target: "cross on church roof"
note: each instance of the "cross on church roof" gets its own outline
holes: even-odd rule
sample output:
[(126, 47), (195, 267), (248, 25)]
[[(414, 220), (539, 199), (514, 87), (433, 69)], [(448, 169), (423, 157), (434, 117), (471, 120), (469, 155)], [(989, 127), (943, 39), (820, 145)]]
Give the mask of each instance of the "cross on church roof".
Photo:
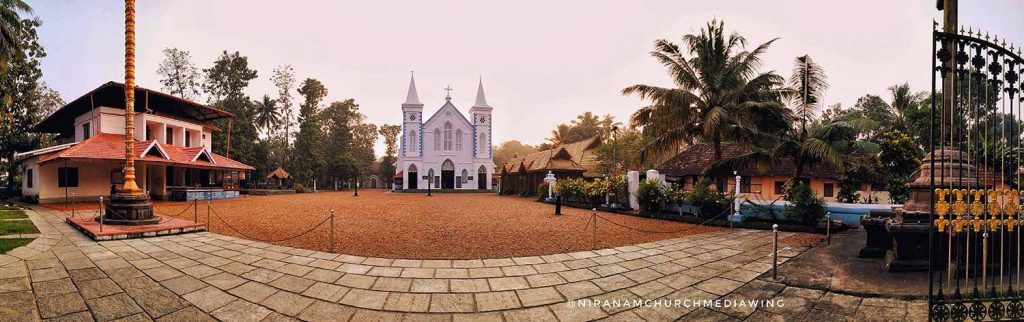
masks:
[(454, 89), (452, 89), (449, 84), (444, 90), (446, 90), (446, 100), (450, 101), (451, 99), (450, 92)]

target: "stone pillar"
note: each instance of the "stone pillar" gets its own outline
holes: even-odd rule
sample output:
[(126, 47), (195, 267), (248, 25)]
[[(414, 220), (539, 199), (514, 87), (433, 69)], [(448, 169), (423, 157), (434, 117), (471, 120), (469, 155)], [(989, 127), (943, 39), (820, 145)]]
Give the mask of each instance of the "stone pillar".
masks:
[(627, 172), (627, 183), (629, 198), (629, 207), (633, 209), (639, 209), (639, 206), (637, 197), (637, 193), (639, 186), (639, 171), (632, 170)]

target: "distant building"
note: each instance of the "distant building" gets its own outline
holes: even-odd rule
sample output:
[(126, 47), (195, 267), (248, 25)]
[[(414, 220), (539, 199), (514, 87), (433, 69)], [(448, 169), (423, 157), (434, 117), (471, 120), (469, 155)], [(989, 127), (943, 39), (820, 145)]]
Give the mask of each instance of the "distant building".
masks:
[(595, 136), (588, 139), (575, 143), (560, 145), (550, 149), (512, 158), (502, 165), (500, 170), (501, 182), (500, 190), (502, 194), (515, 194), (534, 195), (538, 186), (543, 183), (543, 179), (550, 170), (559, 180), (567, 178), (595, 178), (600, 176), (597, 170), (598, 162), (595, 149), (601, 145), (602, 141), (601, 136)]
[[(755, 165), (746, 166), (735, 170), (741, 178), (740, 193), (749, 199), (770, 201), (784, 198), (784, 186), (787, 180), (792, 179), (796, 167), (791, 159), (778, 160), (770, 166), (760, 169)], [(666, 176), (666, 180), (682, 186), (684, 190), (691, 190), (699, 177), (703, 176), (705, 170), (714, 163), (714, 146), (710, 143), (697, 143), (687, 148), (658, 167), (658, 171)], [(841, 174), (833, 167), (823, 164), (813, 164), (804, 167), (802, 180), (810, 185), (813, 192), (826, 201), (835, 202), (839, 190), (838, 181)], [(864, 184), (859, 192), (862, 200), (867, 200), (869, 196), (876, 203), (887, 203), (890, 195), (882, 187)], [(733, 158), (750, 152), (750, 148), (733, 142), (722, 142), (722, 159)], [(726, 187), (728, 193), (734, 193), (735, 185), (735, 175), (729, 175)]]
[(445, 97), (445, 103), (426, 120), (423, 114), (423, 105), (419, 100), (414, 78), (410, 82), (406, 101), (402, 104), (403, 122), (401, 141), (401, 152), (396, 163), (395, 190), (425, 190), (429, 185), (433, 185), (433, 189), (456, 190), (490, 190), (494, 169), (491, 147), (492, 127), (492, 107), (487, 104), (481, 82), (478, 87), (475, 104), (469, 109), (468, 119), (452, 104), (450, 94)]
[[(58, 134), (56, 146), (16, 154), (15, 159), (22, 172), (22, 195), (43, 203), (62, 202), (72, 195), (76, 198), (93, 201), (102, 196), (109, 196), (113, 186), (123, 183), (123, 164), (125, 157), (125, 117), (124, 84), (108, 82), (62, 107), (35, 126), (34, 132)], [(255, 169), (250, 166), (211, 152), (212, 135), (221, 130), (209, 122), (215, 120), (235, 117), (232, 113), (153, 90), (136, 87), (135, 137), (136, 173), (137, 185), (156, 199), (169, 199), (176, 194), (183, 196), (190, 191), (203, 190), (210, 197), (236, 196), (241, 180), (246, 180), (245, 171)]]

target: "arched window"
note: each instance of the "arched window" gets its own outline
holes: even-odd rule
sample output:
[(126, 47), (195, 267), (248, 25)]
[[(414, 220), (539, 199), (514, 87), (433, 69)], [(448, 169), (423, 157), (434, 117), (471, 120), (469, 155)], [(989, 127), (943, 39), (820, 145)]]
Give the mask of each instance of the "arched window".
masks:
[(451, 151), (452, 149), (452, 126), (450, 122), (446, 122), (444, 126), (444, 150), (447, 151)]
[(435, 128), (434, 132), (434, 136), (433, 140), (434, 144), (434, 149), (435, 151), (440, 150), (441, 141), (440, 136), (440, 129)]
[(456, 151), (461, 151), (462, 149), (462, 133), (461, 129), (460, 129), (456, 131), (455, 142), (455, 146)]
[(408, 167), (408, 172), (413, 173), (414, 173), (418, 172), (417, 168), (415, 164), (410, 164), (409, 169)]
[(486, 133), (480, 133), (479, 136), (478, 145), (479, 153), (482, 153), (481, 154), (485, 151), (488, 146), (488, 142), (486, 140)]
[(463, 169), (461, 173), (461, 179), (460, 179), (462, 183), (466, 183), (468, 180), (468, 170), (464, 169)]
[(416, 152), (417, 144), (417, 139), (415, 130), (410, 130), (408, 136), (408, 140), (409, 144), (408, 151), (411, 152)]

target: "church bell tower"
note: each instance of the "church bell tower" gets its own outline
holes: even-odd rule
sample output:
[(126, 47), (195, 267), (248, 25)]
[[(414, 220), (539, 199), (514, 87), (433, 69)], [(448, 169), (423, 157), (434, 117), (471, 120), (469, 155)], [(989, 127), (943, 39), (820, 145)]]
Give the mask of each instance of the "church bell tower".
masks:
[(481, 159), (491, 159), (492, 149), (491, 133), (492, 125), (492, 112), (493, 108), (487, 104), (483, 88), (481, 79), (479, 85), (475, 103), (469, 111), (472, 119), (473, 128), (474, 158)]
[(411, 76), (406, 101), (401, 105), (403, 114), (402, 149), (402, 157), (422, 157), (422, 113), (424, 105), (419, 101), (414, 76)]

